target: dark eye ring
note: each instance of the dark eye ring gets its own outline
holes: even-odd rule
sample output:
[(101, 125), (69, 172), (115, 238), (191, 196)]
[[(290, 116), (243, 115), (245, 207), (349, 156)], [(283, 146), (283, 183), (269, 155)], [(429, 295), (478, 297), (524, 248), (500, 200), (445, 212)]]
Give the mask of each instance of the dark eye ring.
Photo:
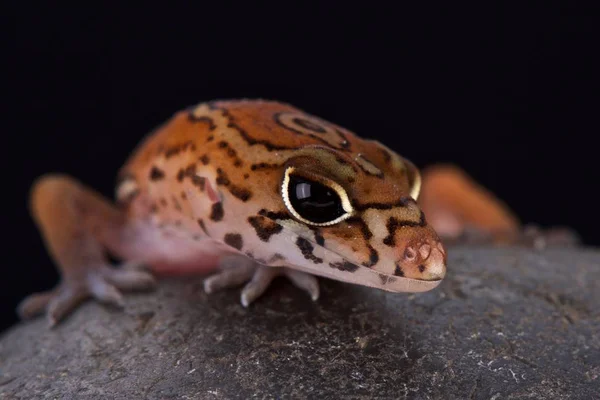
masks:
[(299, 220), (309, 225), (322, 226), (332, 225), (342, 221), (352, 215), (353, 210), (347, 194), (343, 188), (335, 182), (324, 178), (314, 179), (310, 179), (302, 175), (296, 174), (294, 167), (289, 167), (285, 172), (282, 187), (282, 196), (285, 204), (289, 211)]

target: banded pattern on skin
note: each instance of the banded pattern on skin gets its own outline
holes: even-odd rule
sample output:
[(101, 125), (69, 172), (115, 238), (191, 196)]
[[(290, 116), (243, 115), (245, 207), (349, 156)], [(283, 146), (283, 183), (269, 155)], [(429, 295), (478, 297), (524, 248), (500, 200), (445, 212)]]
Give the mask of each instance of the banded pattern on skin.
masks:
[[(432, 234), (414, 200), (414, 186), (418, 173), (412, 164), (378, 142), (361, 138), (341, 127), (279, 102), (252, 100), (203, 103), (178, 113), (149, 137), (123, 168), (119, 176), (125, 177), (117, 191), (123, 199), (142, 196), (151, 206), (148, 211), (153, 221), (161, 226), (173, 226), (196, 238), (208, 235), (230, 247), (232, 251), (240, 251), (266, 263), (280, 263), (345, 278), (366, 269), (378, 272), (373, 279), (380, 284), (393, 284), (395, 276), (418, 278), (424, 273), (417, 268), (404, 269), (399, 266), (405, 254), (397, 247), (420, 240)], [(310, 174), (322, 176), (339, 184), (346, 191), (355, 213), (347, 220), (334, 225), (316, 228), (296, 221), (287, 210), (281, 195), (281, 182), (285, 169), (290, 166)]]

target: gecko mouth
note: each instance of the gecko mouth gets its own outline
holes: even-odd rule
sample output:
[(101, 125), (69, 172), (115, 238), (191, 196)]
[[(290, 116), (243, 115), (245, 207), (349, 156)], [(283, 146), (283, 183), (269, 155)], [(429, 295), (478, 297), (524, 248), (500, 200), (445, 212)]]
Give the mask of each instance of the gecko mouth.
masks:
[(327, 247), (319, 242), (324, 242), (315, 239), (314, 233), (309, 233), (299, 230), (297, 226), (282, 220), (270, 220), (282, 227), (285, 234), (281, 236), (287, 238), (280, 245), (287, 246), (290, 242), (300, 249), (302, 254), (296, 259), (289, 259), (283, 262), (279, 259), (271, 261), (270, 265), (286, 266), (300, 270), (307, 273), (327, 278), (359, 285), (372, 287), (392, 292), (424, 292), (432, 289), (439, 285), (443, 278), (443, 274), (413, 274), (405, 277), (403, 271), (394, 270), (395, 260), (391, 259), (385, 262), (376, 258), (372, 265), (378, 260), (378, 265), (389, 264), (391, 268), (386, 271), (378, 270), (359, 261), (354, 261), (346, 255)]
[(351, 261), (345, 256), (339, 253), (317, 243), (310, 239), (306, 238), (309, 241), (320, 248), (327, 253), (331, 253), (332, 257), (342, 260), (337, 262), (329, 263), (330, 268), (320, 271), (308, 271), (316, 274), (331, 278), (361, 285), (373, 287), (391, 292), (407, 292), (411, 293), (424, 292), (434, 289), (440, 284), (444, 277), (445, 271), (445, 264), (437, 267), (432, 266), (430, 273), (422, 274), (423, 276), (418, 278), (414, 277), (406, 277), (395, 274), (391, 274), (376, 270), (362, 264)]

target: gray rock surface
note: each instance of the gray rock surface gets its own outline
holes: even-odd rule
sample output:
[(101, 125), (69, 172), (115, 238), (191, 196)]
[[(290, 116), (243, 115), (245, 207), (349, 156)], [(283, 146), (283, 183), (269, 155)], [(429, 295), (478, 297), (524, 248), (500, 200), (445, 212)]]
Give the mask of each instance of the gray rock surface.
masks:
[(125, 311), (112, 310), (90, 302), (56, 328), (48, 331), (43, 318), (15, 326), (0, 338), (0, 398), (207, 399), (238, 398), (365, 398), (454, 399), (600, 399), (600, 252), (591, 248), (541, 251), (513, 248), (501, 249), (462, 247), (450, 249), (449, 276), (437, 290), (422, 294), (395, 294), (322, 279), (322, 298), (316, 303), (283, 279), (247, 310), (238, 303), (239, 292), (234, 290), (208, 296), (203, 292), (200, 279), (164, 281), (156, 293), (129, 295)]

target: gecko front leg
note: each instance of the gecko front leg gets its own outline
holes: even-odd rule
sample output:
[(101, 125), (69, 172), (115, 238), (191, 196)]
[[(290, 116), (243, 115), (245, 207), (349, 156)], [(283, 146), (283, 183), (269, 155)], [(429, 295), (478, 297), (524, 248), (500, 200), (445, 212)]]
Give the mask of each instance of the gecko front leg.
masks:
[(120, 307), (124, 304), (120, 290), (140, 290), (151, 289), (156, 285), (152, 275), (142, 269), (140, 263), (134, 262), (125, 263), (121, 268), (115, 268), (109, 263), (105, 251), (114, 249), (126, 226), (126, 219), (124, 213), (112, 205), (100, 195), (71, 178), (63, 175), (46, 175), (38, 180), (33, 186), (31, 194), (31, 213), (43, 236), (46, 246), (61, 272), (61, 281), (55, 288), (47, 292), (35, 293), (24, 299), (18, 307), (18, 312), (21, 318), (30, 318), (46, 311), (50, 326), (54, 325), (87, 298), (91, 297), (103, 302)]
[(240, 296), (240, 301), (243, 306), (247, 307), (264, 293), (274, 279), (279, 276), (285, 276), (297, 287), (308, 292), (312, 300), (315, 301), (319, 298), (319, 287), (317, 278), (310, 274), (284, 267), (273, 267), (263, 265), (248, 257), (241, 255), (228, 255), (221, 259), (218, 273), (204, 280), (204, 290), (209, 294), (219, 290), (239, 286), (245, 283)]

